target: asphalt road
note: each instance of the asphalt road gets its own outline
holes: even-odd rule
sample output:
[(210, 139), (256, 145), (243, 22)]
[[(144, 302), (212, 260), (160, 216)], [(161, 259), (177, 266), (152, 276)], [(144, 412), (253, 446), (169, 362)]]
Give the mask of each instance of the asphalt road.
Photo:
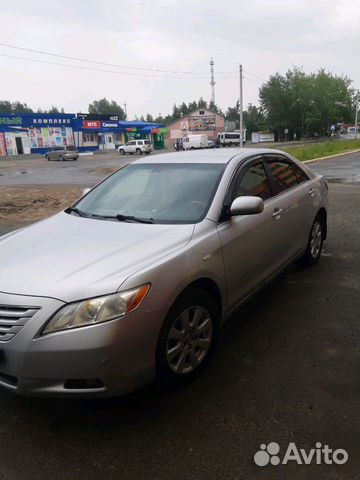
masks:
[[(358, 374), (359, 360), (359, 307), (360, 187), (355, 184), (338, 184), (330, 183), (331, 203), (328, 238), (322, 259), (315, 267), (304, 269), (293, 266), (238, 311), (225, 327), (217, 355), (203, 376), (185, 389), (165, 394), (150, 388), (128, 398), (105, 401), (73, 401), (20, 398), (0, 390), (0, 480), (57, 479), (179, 479), (202, 480), (217, 479), (352, 480), (359, 479), (359, 423), (360, 387)], [(261, 443), (278, 442), (283, 453), (289, 442), (295, 442), (298, 448), (309, 450), (318, 442), (335, 449), (346, 449), (350, 460), (344, 465), (300, 465), (294, 464), (260, 467), (254, 465), (253, 456)]]
[[(13, 158), (0, 161), (0, 185), (12, 186), (31, 185), (67, 185), (92, 186), (103, 179), (109, 172), (105, 173), (107, 168), (119, 168), (136, 159), (136, 155), (122, 157), (116, 151), (100, 155), (82, 156), (78, 161), (58, 162), (48, 162), (43, 158), (19, 159)], [(336, 159), (323, 160), (308, 165), (324, 175), (332, 181), (343, 183), (360, 182), (360, 153), (346, 154)], [(156, 152), (152, 156), (160, 154), (162, 152)]]

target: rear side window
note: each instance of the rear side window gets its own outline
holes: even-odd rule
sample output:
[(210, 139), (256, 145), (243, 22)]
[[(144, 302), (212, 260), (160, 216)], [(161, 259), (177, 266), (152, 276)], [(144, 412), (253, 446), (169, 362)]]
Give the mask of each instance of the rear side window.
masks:
[(246, 171), (242, 177), (236, 189), (234, 197), (235, 198), (239, 196), (257, 196), (263, 199), (264, 201), (271, 197), (271, 190), (269, 182), (264, 167), (262, 163), (258, 163), (258, 164), (250, 166)]
[(295, 186), (299, 183), (296, 171), (294, 167), (290, 164), (284, 161), (275, 161), (268, 161), (268, 167), (271, 174), (278, 193), (285, 191)]

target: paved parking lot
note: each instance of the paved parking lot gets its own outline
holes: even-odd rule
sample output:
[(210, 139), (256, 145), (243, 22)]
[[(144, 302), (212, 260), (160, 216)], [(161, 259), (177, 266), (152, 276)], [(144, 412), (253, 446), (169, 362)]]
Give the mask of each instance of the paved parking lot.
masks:
[[(64, 401), (22, 398), (0, 391), (0, 479), (119, 479), (275, 479), (354, 480), (359, 478), (360, 464), (358, 452), (360, 386), (358, 377), (359, 357), (359, 308), (360, 186), (355, 183), (330, 183), (331, 203), (328, 238), (323, 258), (317, 266), (304, 270), (294, 265), (238, 311), (225, 327), (218, 353), (207, 372), (191, 385), (181, 390), (164, 394), (151, 388), (127, 398), (104, 401)], [(347, 450), (350, 460), (344, 465), (284, 465), (256, 467), (252, 458), (261, 443), (278, 442), (283, 452), (290, 441), (307, 450), (315, 447), (316, 442)], [(355, 157), (353, 168), (359, 168)], [(312, 167), (322, 169), (320, 162)]]

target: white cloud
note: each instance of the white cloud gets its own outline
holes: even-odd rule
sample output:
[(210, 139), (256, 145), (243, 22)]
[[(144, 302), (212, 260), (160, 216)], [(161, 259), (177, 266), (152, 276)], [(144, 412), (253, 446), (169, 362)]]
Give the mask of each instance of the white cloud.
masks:
[[(244, 101), (256, 103), (260, 79), (253, 77), (266, 78), (277, 71), (283, 72), (295, 65), (301, 66), (308, 72), (324, 67), (338, 74), (344, 73), (354, 79), (354, 85), (359, 88), (360, 65), (357, 61), (358, 52), (360, 11), (355, 0), (340, 3), (336, 0), (254, 0), (250, 2), (242, 0), (205, 1), (199, 0), (133, 0), (129, 2), (114, 0), (92, 1), (86, 0), (54, 0), (50, 2), (43, 0), (13, 0), (3, 4), (0, 13), (0, 42), (105, 62), (164, 70), (208, 72), (210, 56), (215, 58), (215, 72), (237, 70), (240, 60), (245, 68)], [(120, 102), (127, 101), (130, 116), (148, 112), (155, 114), (170, 112), (174, 102), (189, 101), (201, 97), (210, 98), (209, 75), (194, 75), (197, 79), (175, 79), (131, 76), (82, 70), (0, 57), (0, 89), (2, 98), (25, 101), (33, 107), (63, 106), (67, 111), (85, 111), (90, 101), (105, 96)], [(234, 104), (238, 96), (238, 78), (224, 78), (216, 74), (216, 99), (222, 108)], [(69, 64), (80, 64), (80, 62), (39, 55), (0, 47), (0, 53)], [(87, 67), (117, 70), (115, 68), (84, 63)]]

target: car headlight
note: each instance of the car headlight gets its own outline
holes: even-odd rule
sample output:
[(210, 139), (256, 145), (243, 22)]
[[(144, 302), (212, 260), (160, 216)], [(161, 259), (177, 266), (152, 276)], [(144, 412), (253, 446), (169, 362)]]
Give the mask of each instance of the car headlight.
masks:
[(44, 328), (42, 334), (52, 333), (58, 331), (101, 323), (121, 317), (133, 311), (138, 308), (146, 296), (150, 288), (150, 284), (146, 284), (139, 287), (129, 290), (109, 295), (86, 300), (79, 302), (69, 304), (60, 309)]

